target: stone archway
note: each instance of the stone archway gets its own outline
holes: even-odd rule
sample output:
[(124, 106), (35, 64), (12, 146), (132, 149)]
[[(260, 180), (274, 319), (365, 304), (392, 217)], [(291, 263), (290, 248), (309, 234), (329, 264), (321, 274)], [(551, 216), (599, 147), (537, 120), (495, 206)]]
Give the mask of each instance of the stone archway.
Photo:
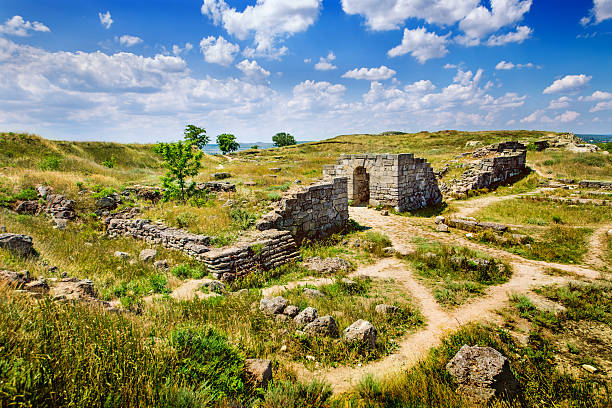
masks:
[(357, 205), (364, 204), (369, 204), (370, 196), (370, 176), (366, 171), (365, 167), (361, 166), (356, 168), (353, 173), (353, 203)]

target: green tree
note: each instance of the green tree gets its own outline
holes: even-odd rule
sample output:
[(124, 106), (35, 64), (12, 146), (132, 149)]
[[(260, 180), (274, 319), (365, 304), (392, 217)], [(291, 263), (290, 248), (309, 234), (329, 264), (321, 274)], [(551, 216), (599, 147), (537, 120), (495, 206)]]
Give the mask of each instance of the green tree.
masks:
[(237, 151), (240, 145), (236, 140), (235, 136), (232, 134), (224, 134), (217, 135), (217, 143), (219, 147), (223, 154), (226, 154), (230, 152)]
[(165, 175), (161, 178), (163, 186), (166, 190), (164, 194), (165, 199), (168, 199), (177, 197), (184, 202), (188, 196), (194, 192), (195, 186), (195, 182), (187, 180), (198, 175), (200, 168), (203, 154), (199, 149), (203, 148), (209, 140), (205, 134), (205, 130), (192, 125), (188, 125), (185, 130), (185, 140), (172, 143), (160, 142), (154, 148), (154, 152), (158, 154), (163, 160), (163, 164), (167, 171)]
[(272, 140), (273, 140), (275, 146), (280, 147), (284, 146), (295, 145), (296, 143), (295, 139), (291, 134), (284, 132), (280, 132), (273, 136)]

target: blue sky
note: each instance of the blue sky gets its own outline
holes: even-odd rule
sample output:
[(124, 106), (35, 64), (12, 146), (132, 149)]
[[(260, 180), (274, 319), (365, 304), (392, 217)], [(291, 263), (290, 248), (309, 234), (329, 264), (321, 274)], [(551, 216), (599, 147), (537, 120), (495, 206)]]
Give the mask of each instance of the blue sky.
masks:
[(1, 0), (0, 7), (0, 130), (24, 131), (58, 139), (146, 142), (177, 139), (188, 122), (206, 128), (209, 134), (234, 133), (240, 142), (269, 141), (274, 133), (288, 130), (299, 140), (313, 140), (349, 133), (374, 133), (387, 130), (436, 130), (537, 129), (612, 134), (612, 0), (282, 0), (68, 1)]

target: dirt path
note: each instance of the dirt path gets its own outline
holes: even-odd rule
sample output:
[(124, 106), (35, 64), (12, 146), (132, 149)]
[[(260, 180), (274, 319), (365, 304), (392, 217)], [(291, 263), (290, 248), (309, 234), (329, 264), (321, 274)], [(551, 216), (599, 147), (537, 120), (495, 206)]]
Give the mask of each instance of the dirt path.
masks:
[(588, 243), (589, 253), (586, 258), (586, 263), (587, 263), (597, 268), (604, 268), (612, 266), (612, 265), (607, 265), (606, 259), (606, 235), (609, 230), (612, 229), (612, 224), (608, 224), (600, 227), (596, 230), (593, 233), (590, 237)]
[(509, 200), (524, 196), (535, 195), (542, 191), (542, 189), (537, 189), (532, 191), (523, 193), (502, 196), (488, 195), (468, 200), (458, 201), (453, 201), (453, 205), (459, 210), (451, 214), (454, 216), (460, 218), (469, 216), (477, 212), (481, 209), (489, 206), (495, 203)]

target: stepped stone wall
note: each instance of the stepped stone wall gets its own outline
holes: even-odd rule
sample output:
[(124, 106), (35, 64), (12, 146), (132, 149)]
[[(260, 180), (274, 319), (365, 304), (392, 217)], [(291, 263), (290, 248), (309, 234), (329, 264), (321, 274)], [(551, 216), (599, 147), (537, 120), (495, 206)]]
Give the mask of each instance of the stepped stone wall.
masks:
[(332, 180), (298, 188), (289, 191), (270, 213), (266, 214), (257, 224), (257, 229), (263, 231), (271, 229), (276, 229), (289, 231), (297, 241), (301, 242), (304, 238), (319, 238), (327, 236), (342, 229), (346, 224), (349, 218), (348, 209), (347, 178), (339, 177)]
[(331, 179), (335, 177), (346, 177), (348, 181), (348, 198), (356, 204), (387, 205), (394, 207), (397, 211), (407, 211), (421, 208), (441, 203), (442, 197), (435, 176), (429, 163), (424, 159), (416, 158), (411, 154), (359, 154), (355, 155), (341, 155), (336, 165), (327, 165), (323, 167), (324, 179)]
[(578, 183), (580, 188), (602, 189), (608, 190), (612, 190), (612, 182), (610, 181), (605, 181), (587, 180), (583, 180)]
[(221, 279), (225, 281), (231, 281), (254, 270), (269, 270), (299, 258), (295, 240), (289, 231), (271, 229), (245, 238), (244, 242), (227, 247), (212, 250), (203, 254), (202, 258), (208, 269), (216, 279)]
[(107, 234), (112, 237), (119, 236), (129, 236), (146, 241), (152, 244), (157, 244), (169, 248), (179, 250), (196, 259), (203, 260), (202, 255), (209, 251), (210, 237), (203, 235), (192, 234), (183, 230), (166, 226), (160, 223), (155, 223), (145, 219), (106, 218)]

